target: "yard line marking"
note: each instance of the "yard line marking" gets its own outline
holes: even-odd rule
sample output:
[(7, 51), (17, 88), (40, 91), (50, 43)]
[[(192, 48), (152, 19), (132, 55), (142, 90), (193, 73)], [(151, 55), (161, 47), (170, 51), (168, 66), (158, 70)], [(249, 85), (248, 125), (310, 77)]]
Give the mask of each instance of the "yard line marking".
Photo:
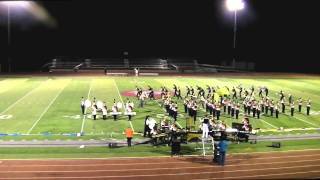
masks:
[(269, 125), (274, 128), (278, 129), (279, 128), (275, 126), (262, 119), (259, 120)]
[(67, 85), (64, 85), (64, 86), (55, 97), (46, 108), (42, 113), (38, 119), (28, 131), (27, 134), (30, 134), (33, 129), (42, 118), (44, 115), (55, 101), (65, 88)]
[[(119, 96), (122, 103), (123, 108), (125, 111), (125, 107), (124, 102), (121, 95), (117, 85), (115, 81), (115, 79), (113, 79), (113, 81), (118, 93), (118, 97)], [(131, 128), (134, 132), (134, 128), (131, 121), (129, 121), (129, 123), (131, 127)]]
[[(164, 170), (169, 170), (190, 169), (211, 168), (217, 167), (215, 168), (219, 168), (218, 166), (214, 166), (208, 163), (208, 164), (204, 165), (180, 167), (170, 167), (148, 168), (126, 169), (108, 169), (86, 170), (55, 170), (57, 171), (52, 170), (34, 170), (28, 171), (14, 170), (0, 171), (0, 174), (7, 173), (27, 173), (54, 172), (58, 172), (56, 171), (67, 173), (78, 172), (116, 172), (139, 171), (143, 171)], [(235, 164), (229, 165), (225, 165), (225, 167), (251, 166), (263, 165), (284, 164), (294, 163), (315, 162), (319, 162), (320, 160), (320, 159), (313, 159), (311, 160), (301, 160), (295, 161), (275, 162), (257, 163)], [(69, 164), (65, 165), (10, 165), (11, 168), (28, 167), (88, 167), (84, 164), (80, 164), (74, 165)], [(144, 164), (142, 163), (126, 163), (122, 164), (89, 164), (89, 166), (93, 166), (108, 165), (112, 166), (117, 165), (125, 165)], [(191, 164), (191, 162), (176, 162), (178, 164)], [(195, 161), (196, 163), (199, 162), (210, 162), (208, 161)], [(155, 165), (157, 163), (143, 163), (146, 164), (151, 164)], [(168, 163), (174, 164), (176, 163), (174, 162), (170, 162)], [(167, 164), (165, 163), (160, 163), (163, 164)], [(243, 160), (245, 159), (241, 159), (239, 160)]]
[(18, 103), (31, 94), (39, 87), (41, 86), (41, 84), (43, 84), (48, 81), (50, 80), (45, 80), (47, 81), (42, 82), (40, 85), (34, 88), (30, 91), (27, 93), (22, 97), (15, 102), (2, 112), (0, 114), (3, 114), (8, 111), (12, 108)]
[(295, 116), (287, 115), (289, 114), (283, 114), (289, 117), (291, 117), (304, 122), (314, 126), (317, 127), (319, 127), (319, 125), (317, 125), (308, 121), (301, 119)]
[[(127, 175), (121, 175), (101, 176), (90, 176), (84, 177), (86, 176), (76, 177), (69, 177), (71, 176), (65, 177), (31, 177), (28, 179), (86, 179), (95, 178), (93, 179), (100, 178), (122, 178), (143, 177), (155, 177), (160, 175), (161, 176), (179, 176), (192, 175), (213, 174), (229, 173), (246, 172), (262, 171), (273, 170), (301, 168), (303, 168), (320, 167), (320, 165), (305, 165), (301, 166), (282, 167), (264, 168), (249, 169), (239, 170), (228, 170), (216, 171), (212, 172), (212, 171), (199, 172), (191, 173), (193, 172), (187, 173), (177, 173), (157, 174), (155, 173), (151, 174), (147, 174)], [(304, 171), (302, 172), (293, 172), (290, 174), (304, 173), (308, 173), (312, 172), (316, 173), (320, 172), (320, 171)], [(19, 178), (9, 178), (12, 179), (26, 179), (22, 177), (17, 177)], [(261, 175), (256, 175), (253, 177), (258, 176), (265, 176), (268, 174), (265, 174)], [(10, 179), (8, 178), (0, 178), (1, 179)], [(222, 179), (220, 178), (211, 178), (214, 179)], [(231, 178), (236, 178), (234, 177), (228, 177)]]
[[(80, 133), (82, 134), (84, 129), (84, 126), (87, 114), (86, 116), (87, 107), (86, 109), (85, 107), (84, 115), (83, 116), (81, 129)], [(92, 81), (91, 79), (90, 84), (89, 91), (88, 92), (87, 99), (91, 98), (90, 97), (92, 86)]]

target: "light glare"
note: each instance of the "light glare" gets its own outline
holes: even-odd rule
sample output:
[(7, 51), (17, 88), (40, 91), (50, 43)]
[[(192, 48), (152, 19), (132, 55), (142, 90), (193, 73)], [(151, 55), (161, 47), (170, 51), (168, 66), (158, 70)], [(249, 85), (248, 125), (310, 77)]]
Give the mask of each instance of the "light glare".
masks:
[(29, 1), (4, 1), (0, 2), (1, 4), (11, 7), (27, 7), (31, 4), (30, 3)]
[(226, 5), (228, 10), (231, 11), (236, 11), (244, 9), (244, 2), (241, 0), (226, 0)]

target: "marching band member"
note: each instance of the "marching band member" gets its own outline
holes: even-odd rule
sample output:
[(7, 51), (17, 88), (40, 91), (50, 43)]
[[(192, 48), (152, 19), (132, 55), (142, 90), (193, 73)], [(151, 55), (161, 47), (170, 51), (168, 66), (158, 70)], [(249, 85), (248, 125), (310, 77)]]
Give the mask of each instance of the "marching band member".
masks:
[(221, 105), (219, 102), (216, 107), (216, 115), (218, 121), (220, 117), (220, 109)]
[(262, 112), (266, 111), (265, 110), (265, 106), (263, 105), (265, 105), (264, 101), (265, 103), (265, 98), (263, 98), (262, 100), (261, 98), (259, 105), (260, 103), (261, 111)]
[(128, 103), (126, 110), (126, 111), (128, 115), (128, 120), (131, 121), (133, 111), (133, 107), (131, 103)]
[(163, 131), (168, 128), (169, 130), (169, 123), (165, 117), (164, 118), (160, 123), (160, 124), (162, 131)]
[(212, 100), (211, 104), (212, 114), (211, 112), (212, 116), (212, 117), (216, 117), (217, 112), (216, 105), (217, 107), (217, 103), (213, 100)]
[(209, 118), (207, 116), (203, 119), (202, 126), (202, 138), (205, 139), (203, 138), (207, 139), (208, 138), (209, 128)]
[(285, 100), (284, 96), (281, 100), (282, 109), (282, 113), (285, 113)]
[(228, 100), (227, 103), (227, 110), (229, 116), (231, 112), (231, 100)]
[(243, 87), (242, 89), (241, 85), (238, 86), (239, 91), (239, 95), (240, 99), (242, 99), (242, 95)]
[(274, 103), (272, 99), (270, 103), (270, 108), (271, 116), (273, 116), (274, 110)]
[(187, 106), (188, 110), (188, 114), (191, 118), (193, 116), (193, 112), (192, 108), (193, 104), (192, 100), (189, 100)]
[(186, 96), (188, 97), (191, 93), (190, 94), (190, 89), (187, 85), (186, 88), (186, 92), (187, 90)]
[(252, 107), (253, 117), (257, 116), (256, 115), (257, 106), (255, 100), (252, 104)]
[(112, 107), (112, 114), (114, 118), (114, 121), (118, 120), (117, 119), (118, 112), (118, 108), (115, 102), (114, 105)]
[(105, 105), (102, 109), (103, 120), (106, 120), (107, 116), (107, 109)]
[(236, 119), (238, 119), (240, 110), (240, 104), (238, 102), (235, 108), (236, 115)]
[(223, 107), (224, 115), (226, 112), (226, 108), (227, 102), (226, 98), (223, 98), (222, 102), (221, 103)]
[(291, 116), (295, 115), (294, 114), (294, 102), (292, 102), (290, 106), (291, 106)]
[(176, 97), (177, 95), (177, 87), (174, 83), (173, 85), (174, 95), (172, 96)]
[(152, 118), (148, 116), (147, 121), (146, 119), (146, 124), (149, 128), (150, 129), (150, 133), (153, 134), (154, 132), (155, 127), (154, 129), (155, 125), (156, 127), (156, 123), (155, 119)]
[(307, 115), (311, 114), (310, 113), (311, 105), (311, 101), (312, 100), (308, 99), (307, 104)]
[(145, 99), (145, 93), (142, 93), (139, 98), (140, 102), (139, 106), (140, 104), (140, 106), (138, 107), (143, 108), (143, 106), (145, 102), (144, 103)]
[(188, 99), (186, 97), (184, 100), (184, 112), (187, 113), (188, 111), (188, 105), (187, 107), (188, 103)]
[(92, 114), (93, 120), (96, 120), (97, 110), (97, 108), (95, 104), (93, 107), (92, 105)]
[(288, 99), (289, 100), (289, 104), (292, 104), (293, 100), (293, 97), (290, 93)]
[(285, 96), (284, 97), (284, 92), (281, 90), (279, 94), (280, 96), (280, 101), (284, 100)]
[(243, 104), (244, 112), (244, 114), (247, 114), (247, 103), (245, 99), (242, 104)]
[(178, 87), (176, 95), (177, 99), (183, 99), (181, 95), (181, 89)]
[(262, 92), (263, 92), (263, 88), (261, 87), (259, 87), (259, 97), (263, 97)]
[(265, 115), (268, 115), (269, 106), (269, 102), (268, 98), (265, 102)]
[(235, 103), (233, 101), (231, 104), (231, 117), (233, 118), (235, 114)]
[(149, 90), (148, 96), (151, 101), (151, 99), (154, 100), (155, 99), (154, 95), (154, 91), (152, 87), (148, 85), (148, 89), (149, 87), (148, 92)]
[(247, 115), (249, 115), (250, 117), (251, 112), (251, 108), (252, 104), (250, 100), (247, 102)]
[(277, 104), (276, 103), (275, 108), (276, 118), (278, 118), (279, 114), (279, 109), (280, 105), (278, 101)]
[(206, 100), (204, 97), (205, 96), (200, 96), (200, 99), (203, 110), (205, 108)]
[(302, 105), (302, 99), (301, 96), (298, 100), (298, 107), (299, 113), (301, 113)]
[(176, 132), (177, 131), (177, 127), (175, 123), (172, 123), (169, 130), (173, 132)]
[(258, 103), (256, 107), (257, 114), (257, 118), (260, 119), (261, 107), (260, 103), (259, 105)]
[(149, 127), (149, 123), (150, 119), (149, 121), (149, 115), (147, 115), (145, 119), (144, 127), (145, 125), (144, 130), (144, 135), (142, 136), (146, 137), (147, 134), (149, 138), (150, 136), (151, 138), (151, 133), (150, 135), (151, 129)]
[(268, 96), (269, 91), (268, 87), (264, 87), (265, 95), (267, 98)]
[(191, 87), (190, 92), (191, 95), (194, 96), (194, 90), (192, 86), (189, 87)]
[(174, 119), (174, 121), (177, 121), (178, 112), (178, 108), (177, 104), (173, 104), (172, 109), (172, 115)]
[(197, 108), (198, 108), (196, 103), (195, 102), (192, 108), (193, 115), (194, 119), (194, 124), (196, 122), (197, 114)]
[(85, 112), (85, 101), (83, 96), (81, 99), (81, 107), (82, 113), (84, 116)]

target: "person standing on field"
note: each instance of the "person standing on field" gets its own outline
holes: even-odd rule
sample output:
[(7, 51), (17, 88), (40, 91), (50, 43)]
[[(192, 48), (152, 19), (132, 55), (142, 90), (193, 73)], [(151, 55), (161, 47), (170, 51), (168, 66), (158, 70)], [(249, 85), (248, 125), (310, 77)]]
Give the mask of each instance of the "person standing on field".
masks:
[(131, 147), (131, 142), (133, 137), (133, 133), (134, 133), (132, 129), (129, 127), (128, 126), (125, 130), (125, 133), (127, 140), (128, 147)]

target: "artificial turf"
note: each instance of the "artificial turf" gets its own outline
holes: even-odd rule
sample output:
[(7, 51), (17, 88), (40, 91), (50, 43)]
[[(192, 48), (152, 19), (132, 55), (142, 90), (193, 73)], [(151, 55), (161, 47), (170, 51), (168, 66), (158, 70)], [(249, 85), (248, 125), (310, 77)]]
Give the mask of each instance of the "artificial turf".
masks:
[[(312, 128), (309, 130), (301, 130), (296, 132), (317, 133), (320, 126), (320, 83), (318, 76), (297, 77), (292, 78), (255, 76), (243, 77), (232, 76), (224, 77), (181, 77), (177, 76), (155, 77), (109, 77), (103, 76), (73, 77), (69, 76), (63, 77), (4, 77), (0, 78), (0, 133), (5, 135), (0, 137), (3, 140), (15, 139), (19, 140), (24, 139), (46, 139), (54, 137), (58, 139), (81, 139), (104, 139), (109, 138), (124, 139), (123, 132), (126, 127), (133, 127), (136, 132), (143, 132), (145, 115), (152, 115), (159, 123), (165, 111), (159, 106), (160, 100), (148, 100), (144, 108), (138, 108), (138, 101), (135, 97), (126, 97), (122, 95), (122, 92), (135, 90), (136, 86), (147, 89), (148, 85), (152, 86), (154, 90), (160, 90), (160, 86), (165, 86), (171, 90), (174, 83), (181, 88), (183, 97), (185, 94), (185, 86), (193, 85), (194, 89), (196, 85), (206, 88), (206, 85), (232, 88), (242, 84), (246, 89), (254, 85), (256, 90), (256, 96), (258, 95), (257, 90), (259, 86), (268, 86), (270, 97), (275, 100), (279, 100), (278, 91), (283, 90), (286, 96), (292, 93), (296, 101), (300, 96), (305, 100), (312, 99), (312, 108), (310, 117), (305, 114), (306, 109), (304, 103), (302, 113), (298, 113), (296, 108), (295, 116), (291, 118), (287, 107), (287, 114), (281, 114), (279, 119), (268, 116), (263, 116), (260, 120), (251, 118), (250, 121), (254, 129), (259, 127), (264, 135), (282, 133), (276, 130), (281, 127), (285, 129), (308, 128)], [(100, 116), (95, 122), (89, 116), (85, 117), (81, 115), (80, 103), (81, 96), (92, 100), (95, 96), (97, 100), (106, 101), (110, 110), (114, 100), (126, 102), (128, 98), (136, 104), (134, 110), (137, 114), (130, 123), (127, 116), (121, 116), (117, 121), (113, 121), (111, 117), (106, 120), (102, 120)], [(185, 127), (187, 115), (183, 113), (182, 100), (177, 100), (179, 104), (179, 111), (178, 122), (181, 127)], [(237, 120), (225, 115), (220, 118), (230, 126), (232, 122), (241, 122), (241, 117)], [(204, 109), (200, 109), (198, 114), (199, 118), (205, 115)], [(84, 136), (80, 137), (74, 137), (74, 133), (84, 132)], [(13, 136), (5, 136), (8, 134)]]

